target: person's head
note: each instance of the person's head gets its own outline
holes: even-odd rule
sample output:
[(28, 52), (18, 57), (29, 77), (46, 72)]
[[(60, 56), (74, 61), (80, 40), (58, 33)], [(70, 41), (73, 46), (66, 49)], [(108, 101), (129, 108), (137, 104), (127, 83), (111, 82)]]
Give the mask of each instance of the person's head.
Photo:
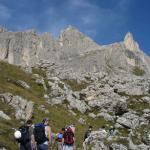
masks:
[(62, 128), (61, 131), (65, 131), (65, 128)]
[(75, 131), (75, 124), (71, 124), (69, 127), (71, 128), (74, 133)]
[(100, 128), (105, 129), (105, 126), (104, 125)]
[(65, 132), (65, 128), (62, 128), (61, 131), (61, 133), (64, 133)]
[(115, 127), (114, 126), (110, 126), (110, 130), (115, 130)]
[(116, 129), (114, 125), (113, 130), (115, 130)]
[(43, 120), (43, 124), (48, 125), (49, 123), (49, 118), (44, 118)]
[(31, 119), (30, 119), (26, 121), (26, 125), (29, 126), (31, 126), (33, 123)]
[(89, 126), (88, 130), (91, 131), (92, 131), (93, 127), (91, 126)]

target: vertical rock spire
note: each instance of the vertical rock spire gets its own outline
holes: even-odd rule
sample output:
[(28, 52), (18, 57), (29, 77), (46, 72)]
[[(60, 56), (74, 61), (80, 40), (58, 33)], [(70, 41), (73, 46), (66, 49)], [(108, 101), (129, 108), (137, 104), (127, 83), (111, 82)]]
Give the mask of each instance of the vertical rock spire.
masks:
[(128, 32), (125, 37), (124, 39), (124, 43), (127, 49), (128, 49), (132, 51), (139, 51), (139, 47), (138, 43), (134, 40), (133, 35), (129, 32)]

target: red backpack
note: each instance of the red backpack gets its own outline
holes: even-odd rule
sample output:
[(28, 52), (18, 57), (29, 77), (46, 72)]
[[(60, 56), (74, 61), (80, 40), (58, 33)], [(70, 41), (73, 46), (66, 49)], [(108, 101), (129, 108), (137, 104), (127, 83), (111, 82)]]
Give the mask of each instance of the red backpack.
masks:
[(74, 141), (74, 134), (71, 128), (69, 128), (71, 127), (67, 128), (66, 132), (64, 134), (64, 143), (67, 145), (73, 145)]

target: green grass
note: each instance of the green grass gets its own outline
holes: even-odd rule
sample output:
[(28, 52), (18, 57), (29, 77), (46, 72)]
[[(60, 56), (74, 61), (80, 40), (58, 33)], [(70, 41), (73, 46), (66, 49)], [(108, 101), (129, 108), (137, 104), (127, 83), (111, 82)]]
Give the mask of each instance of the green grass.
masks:
[(127, 102), (128, 108), (129, 108), (133, 110), (134, 110), (140, 114), (138, 115), (142, 115), (142, 111), (145, 109), (149, 109), (150, 105), (148, 103), (142, 102), (140, 100), (142, 97), (147, 96), (149, 95), (129, 95), (124, 92), (119, 92), (121, 93), (117, 93), (121, 96), (129, 97), (128, 98)]
[(118, 137), (119, 138), (113, 137), (112, 140), (108, 140), (110, 141), (106, 140), (104, 141), (105, 145), (109, 146), (113, 143), (121, 144), (127, 147), (128, 147), (128, 141), (124, 139), (122, 139)]
[[(2, 62), (0, 62), (0, 68), (1, 72), (0, 77), (0, 92), (2, 93), (9, 92), (15, 95), (20, 95), (24, 98), (28, 99), (29, 100), (35, 101), (35, 102), (43, 100), (44, 90), (42, 86), (35, 83), (35, 79), (32, 78), (32, 74), (28, 74), (26, 73), (18, 67)], [(20, 87), (13, 83), (8, 81), (8, 79), (10, 79), (14, 81), (18, 80), (22, 80), (26, 82), (31, 88), (27, 90)]]
[(138, 145), (141, 144), (143, 136), (145, 135), (145, 131), (149, 131), (150, 130), (150, 126), (148, 125), (142, 125), (136, 129), (136, 133), (139, 133), (141, 135), (139, 136), (136, 134), (134, 134), (133, 138), (132, 136), (133, 143)]
[(141, 102), (132, 101), (128, 102), (128, 108), (132, 109), (133, 110), (134, 110), (140, 114), (138, 115), (142, 115), (143, 113), (144, 108), (145, 109), (149, 109), (150, 105), (148, 103), (142, 102)]
[(42, 69), (36, 68), (32, 68), (32, 70), (33, 74), (37, 74), (43, 77), (46, 77), (46, 71)]
[(79, 83), (77, 83), (77, 81), (73, 79), (69, 80), (65, 80), (67, 79), (63, 80), (63, 82), (70, 86), (70, 87), (72, 90), (73, 91), (81, 91), (81, 90), (86, 88), (86, 87), (90, 84), (85, 82), (86, 81), (82, 81), (79, 85)]
[(138, 67), (134, 67), (132, 73), (137, 76), (143, 76), (145, 73), (146, 72), (142, 69)]
[(1, 118), (0, 119), (0, 146), (7, 146), (5, 147), (9, 150), (17, 149), (18, 146), (16, 141), (15, 141), (13, 137), (13, 133), (14, 131), (10, 128), (18, 128), (20, 124), (18, 120), (16, 120), (14, 115), (15, 113), (13, 109), (11, 107), (4, 103), (0, 100), (0, 110), (1, 110), (9, 116), (11, 117), (11, 120), (5, 120)]

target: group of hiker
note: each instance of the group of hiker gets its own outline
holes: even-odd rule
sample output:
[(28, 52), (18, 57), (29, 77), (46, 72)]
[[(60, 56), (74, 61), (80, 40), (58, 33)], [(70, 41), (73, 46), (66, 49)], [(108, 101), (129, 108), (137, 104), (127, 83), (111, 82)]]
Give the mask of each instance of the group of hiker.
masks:
[[(16, 130), (14, 134), (15, 138), (19, 144), (20, 148), (20, 150), (48, 150), (52, 144), (53, 142), (51, 141), (55, 141), (57, 148), (57, 150), (75, 150), (75, 136), (74, 138), (75, 132), (75, 126), (74, 124), (68, 125), (63, 128), (56, 134), (52, 134), (51, 129), (51, 128), (49, 125), (49, 120), (48, 118), (44, 118), (42, 122), (43, 123), (33, 124), (32, 120), (27, 120), (25, 124), (21, 126), (18, 130)], [(93, 128), (92, 126), (89, 126), (88, 130), (85, 133), (83, 140), (83, 147), (85, 150), (86, 144), (87, 144)], [(111, 137), (115, 132), (115, 128), (111, 128), (109, 132)], [(106, 133), (105, 127), (102, 127), (102, 128)]]
[(55, 139), (57, 145), (57, 149), (60, 150), (73, 150), (74, 148), (74, 143), (75, 139), (74, 138), (75, 126), (73, 125), (69, 125), (61, 129), (58, 133), (53, 136), (52, 135), (51, 128), (49, 125), (49, 120), (48, 118), (44, 118), (42, 122), (43, 123), (34, 124), (33, 125), (32, 120), (27, 120), (25, 124), (21, 126), (18, 130), (15, 131), (14, 135), (16, 140), (19, 144), (20, 150), (48, 150), (52, 142), (53, 138)]

